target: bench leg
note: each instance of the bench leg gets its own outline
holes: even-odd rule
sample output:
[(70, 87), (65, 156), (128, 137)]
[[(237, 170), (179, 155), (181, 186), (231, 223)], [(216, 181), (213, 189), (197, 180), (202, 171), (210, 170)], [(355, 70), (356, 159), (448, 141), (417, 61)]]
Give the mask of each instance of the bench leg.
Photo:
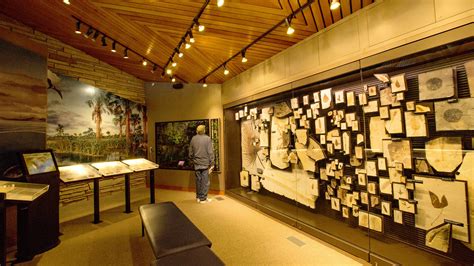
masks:
[(141, 226), (142, 228), (142, 235), (140, 236), (144, 237), (144, 226), (143, 221), (141, 225), (143, 226)]

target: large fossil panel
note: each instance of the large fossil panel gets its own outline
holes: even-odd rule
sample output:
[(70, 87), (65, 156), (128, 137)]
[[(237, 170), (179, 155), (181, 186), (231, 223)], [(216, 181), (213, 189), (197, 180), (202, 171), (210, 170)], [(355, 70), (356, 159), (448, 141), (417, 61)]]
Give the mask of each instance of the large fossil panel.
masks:
[[(474, 197), (471, 195), (474, 195), (474, 183), (472, 179), (474, 176), (474, 151), (470, 151), (465, 154), (462, 165), (460, 167), (457, 171), (456, 180), (461, 180), (467, 182), (468, 196), (469, 194), (468, 200), (468, 204), (470, 212), (470, 221), (474, 221)], [(470, 237), (474, 236), (474, 226), (470, 225)], [(474, 241), (472, 241), (468, 246), (474, 251)]]
[(370, 145), (372, 152), (374, 152), (378, 153), (382, 152), (383, 145), (382, 144), (382, 140), (390, 138), (390, 135), (387, 134), (385, 128), (385, 123), (379, 116), (375, 116), (370, 118), (369, 124), (370, 130)]
[(453, 68), (447, 68), (424, 73), (418, 75), (419, 89), (419, 100), (421, 101), (439, 99), (447, 98), (452, 97), (455, 95), (453, 76)]
[(306, 153), (309, 157), (316, 161), (319, 161), (325, 159), (326, 157), (324, 150), (320, 143), (313, 139), (314, 138), (309, 138), (309, 142), (308, 147)]
[(439, 131), (466, 130), (474, 130), (474, 98), (463, 98), (457, 100), (459, 101), (453, 103), (443, 102), (435, 102), (435, 110), (436, 130)]
[(412, 163), (411, 144), (410, 140), (405, 139), (401, 140), (396, 140), (384, 139), (383, 142), (383, 156), (387, 159), (387, 163), (388, 167), (395, 167), (397, 163), (403, 163), (403, 168), (408, 169), (412, 169)]
[(282, 118), (287, 116), (291, 114), (292, 112), (292, 111), (288, 105), (287, 102), (282, 102), (278, 103), (273, 106), (274, 116), (278, 118)]
[(273, 117), (271, 127), (271, 140), (270, 159), (272, 164), (276, 167), (281, 169), (285, 169), (289, 167), (288, 154), (288, 146), (290, 142), (290, 138), (288, 130), (288, 118), (279, 118)]
[(429, 163), (436, 171), (441, 172), (446, 172), (451, 173), (461, 164), (462, 160), (462, 144), (461, 137), (439, 137), (428, 141), (425, 145), (426, 153), (426, 157)]
[(257, 168), (262, 168), (261, 161), (258, 157), (258, 153), (260, 149), (259, 142), (260, 135), (256, 127), (256, 124), (254, 120), (245, 120), (247, 121), (242, 121), (241, 126), (241, 137), (242, 159), (242, 165), (243, 169), (247, 170), (251, 174), (257, 174)]
[(426, 116), (423, 114), (416, 114), (413, 112), (406, 112), (404, 113), (405, 119), (405, 123), (406, 133), (407, 137), (427, 137), (428, 133), (427, 127)]
[(296, 150), (298, 157), (302, 164), (304, 170), (314, 172), (316, 171), (316, 165), (314, 160), (310, 158), (307, 154), (307, 147), (299, 143), (295, 143)]

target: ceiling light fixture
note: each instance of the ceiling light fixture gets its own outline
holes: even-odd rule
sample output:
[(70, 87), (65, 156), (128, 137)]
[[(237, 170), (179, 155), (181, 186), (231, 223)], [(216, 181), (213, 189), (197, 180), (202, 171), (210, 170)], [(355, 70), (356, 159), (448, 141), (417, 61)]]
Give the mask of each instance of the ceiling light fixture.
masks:
[(224, 75), (228, 75), (229, 74), (229, 70), (227, 68), (225, 62), (223, 66), (224, 68)]
[(81, 30), (80, 29), (81, 25), (81, 21), (78, 20), (76, 23), (76, 28), (75, 33), (77, 34), (81, 34)]
[(111, 52), (115, 53), (116, 51), (116, 41), (113, 41), (112, 45)]
[(287, 26), (287, 30), (286, 32), (288, 35), (292, 35), (295, 31), (295, 30), (291, 25), (291, 19), (289, 19), (287, 18), (285, 22)]
[(184, 54), (183, 52), (178, 52), (178, 57), (181, 58), (185, 55)]
[(192, 31), (189, 31), (189, 35), (190, 39), (189, 38), (190, 43), (195, 43), (195, 40), (193, 36)]
[(158, 65), (154, 64), (152, 69), (151, 72), (152, 73), (153, 73), (157, 70), (157, 66)]
[(124, 53), (123, 59), (124, 57), (124, 59), (128, 59), (129, 58), (128, 55), (128, 48), (125, 48)]
[(166, 72), (169, 76), (170, 75), (172, 74), (172, 70), (171, 69), (167, 69)]
[(208, 85), (204, 79), (203, 85), (202, 85), (205, 89)]
[(205, 26), (199, 23), (197, 19), (195, 20), (195, 24), (198, 28), (199, 33), (200, 32), (203, 32), (205, 30)]
[(90, 39), (94, 42), (95, 42), (99, 35), (99, 31), (95, 30), (95, 32), (92, 38)]
[(67, 5), (70, 5), (71, 4), (70, 0), (63, 0), (63, 3)]
[(90, 34), (91, 36), (93, 32), (92, 26), (91, 28), (90, 25), (87, 31), (84, 35), (85, 38), (89, 38)]
[(333, 10), (334, 10), (340, 7), (340, 3), (339, 0), (332, 0), (330, 5), (330, 9)]
[(189, 42), (185, 42), (185, 49), (187, 49), (191, 48), (191, 44)]
[(177, 80), (176, 79), (175, 77), (172, 77), (171, 80), (173, 83)]
[(249, 60), (247, 59), (245, 53), (246, 55), (246, 50), (242, 50), (241, 55), (242, 55), (242, 59), (241, 62), (243, 63), (245, 63)]
[(101, 40), (102, 42), (102, 46), (107, 46), (106, 37), (105, 35), (104, 35)]
[(148, 63), (144, 57), (142, 60), (142, 64), (143, 66), (147, 66)]
[(173, 61), (172, 60), (172, 65), (171, 63), (172, 67), (176, 67), (177, 65), (177, 63)]
[(218, 7), (222, 7), (224, 4), (224, 0), (217, 0), (217, 5)]

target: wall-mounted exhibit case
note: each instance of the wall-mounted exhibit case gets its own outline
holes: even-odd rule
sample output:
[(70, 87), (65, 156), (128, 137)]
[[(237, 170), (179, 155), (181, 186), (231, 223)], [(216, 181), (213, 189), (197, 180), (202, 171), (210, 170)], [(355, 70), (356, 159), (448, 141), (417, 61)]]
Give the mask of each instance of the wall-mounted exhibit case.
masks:
[(431, 264), (474, 263), (474, 229), (469, 209), (474, 208), (474, 182), (468, 178), (474, 173), (474, 121), (474, 38), (465, 40), (414, 54), (342, 75), (307, 86), (225, 109), (227, 178), (226, 183), (228, 194), (276, 216), (283, 220), (367, 260), (382, 260), (404, 264)]

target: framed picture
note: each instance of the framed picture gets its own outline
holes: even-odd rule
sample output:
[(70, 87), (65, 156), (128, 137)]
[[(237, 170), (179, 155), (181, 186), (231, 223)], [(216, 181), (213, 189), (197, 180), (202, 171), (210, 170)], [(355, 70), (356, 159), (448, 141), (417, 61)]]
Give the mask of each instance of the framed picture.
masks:
[(357, 205), (353, 205), (352, 208), (352, 215), (355, 217), (359, 217), (359, 211), (360, 207)]
[(405, 74), (403, 73), (404, 74), (399, 74), (391, 77), (390, 80), (391, 84), (391, 89), (392, 93), (402, 92), (407, 91), (406, 81), (405, 78)]
[(341, 104), (345, 103), (345, 94), (344, 90), (340, 90), (335, 92), (335, 103), (337, 104)]
[(389, 110), (390, 114), (390, 115), (389, 119), (385, 121), (385, 125), (386, 131), (390, 134), (402, 134), (404, 133), (403, 120), (403, 115), (402, 108), (393, 108)]
[(296, 98), (292, 98), (290, 101), (292, 110), (293, 109), (298, 109), (299, 107), (299, 105), (298, 98), (294, 97)]
[(368, 114), (369, 113), (375, 113), (379, 111), (379, 101), (377, 100), (370, 100), (367, 105), (363, 107), (363, 109), (364, 113)]
[(322, 117), (318, 117), (315, 121), (315, 130), (316, 134), (326, 134), (327, 130), (326, 123), (326, 116), (320, 116)]
[(381, 201), (381, 212), (382, 214), (387, 216), (391, 216), (391, 208), (392, 202), (388, 201)]
[(366, 186), (367, 184), (367, 178), (365, 173), (358, 173), (357, 175), (358, 185), (361, 186)]
[(349, 218), (349, 208), (345, 206), (343, 206), (342, 209), (342, 216), (345, 218)]
[(370, 195), (370, 207), (373, 208), (377, 208), (380, 204), (380, 197), (375, 195)]
[(371, 194), (375, 195), (377, 194), (377, 190), (378, 184), (377, 182), (368, 182), (367, 187), (367, 191)]
[(314, 92), (313, 95), (313, 99), (315, 103), (318, 102), (319, 104), (320, 100), (320, 92)]
[(409, 137), (428, 137), (428, 126), (425, 114), (417, 114), (413, 112), (405, 112), (404, 114), (405, 120), (406, 136)]
[(304, 97), (303, 95), (303, 105), (309, 105), (309, 95), (305, 95)]
[(381, 106), (379, 109), (380, 119), (385, 120), (389, 120), (390, 118), (390, 113), (389, 109), (390, 110), (388, 106)]
[(399, 209), (404, 212), (413, 213), (411, 214), (416, 214), (416, 201), (411, 201), (403, 199), (399, 199)]
[(369, 194), (365, 191), (361, 191), (360, 194), (360, 199), (362, 204), (368, 205), (369, 203)]
[(367, 100), (367, 95), (364, 93), (360, 93), (359, 95), (358, 93), (359, 105), (363, 106), (367, 105), (368, 101)]
[(347, 101), (346, 105), (349, 107), (355, 106), (356, 105), (355, 100), (355, 93), (354, 91), (350, 91), (346, 93), (346, 97), (347, 97), (346, 101)]
[(387, 170), (386, 159), (383, 157), (378, 157), (377, 160), (378, 165), (378, 169), (382, 171), (386, 171)]
[(321, 108), (323, 109), (327, 109), (331, 107), (332, 105), (332, 90), (333, 89), (330, 88), (322, 90), (320, 95), (321, 97)]
[(381, 177), (379, 177), (379, 190), (381, 194), (391, 195), (393, 194), (392, 189), (392, 183), (391, 183), (389, 178)]
[(415, 111), (415, 101), (407, 101), (406, 103), (406, 107), (407, 111)]
[(400, 92), (396, 93), (396, 100), (399, 102), (403, 101), (405, 98), (405, 96), (403, 92)]
[(398, 209), (393, 209), (393, 216), (394, 222), (400, 224), (404, 224), (403, 219), (403, 212)]
[(401, 183), (392, 183), (393, 194), (393, 198), (396, 199), (407, 199), (409, 198), (409, 194), (408, 189), (407, 189), (405, 184)]
[(377, 177), (378, 176), (377, 161), (373, 160), (367, 160), (366, 163), (365, 167), (367, 176)]
[(383, 231), (383, 217), (377, 214), (371, 213), (369, 213), (369, 229), (382, 233)]
[(359, 209), (358, 224), (359, 226), (367, 228), (369, 227), (369, 217), (368, 212), (360, 210)]
[(341, 208), (340, 199), (335, 197), (331, 197), (331, 207), (332, 209), (337, 211), (341, 211)]
[(377, 86), (369, 86), (368, 88), (368, 92), (369, 96), (373, 97), (378, 95), (378, 91)]

